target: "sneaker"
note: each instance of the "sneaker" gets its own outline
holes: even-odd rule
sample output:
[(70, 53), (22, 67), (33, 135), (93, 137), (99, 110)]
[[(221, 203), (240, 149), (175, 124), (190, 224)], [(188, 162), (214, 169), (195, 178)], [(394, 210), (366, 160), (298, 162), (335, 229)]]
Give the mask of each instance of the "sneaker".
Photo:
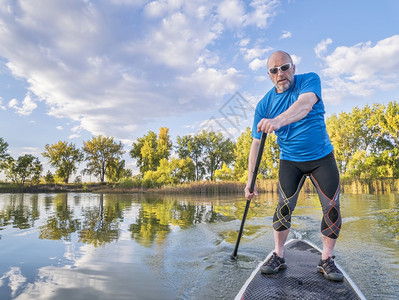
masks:
[(330, 280), (335, 281), (343, 281), (344, 277), (342, 273), (336, 266), (334, 262), (334, 260), (335, 256), (331, 256), (333, 257), (330, 257), (325, 260), (320, 260), (319, 264), (317, 267), (318, 271), (324, 274), (324, 277)]
[(280, 258), (274, 251), (273, 253), (269, 260), (262, 265), (260, 269), (261, 273), (264, 274), (272, 274), (276, 273), (281, 269), (285, 269), (286, 267), (285, 260), (284, 258)]

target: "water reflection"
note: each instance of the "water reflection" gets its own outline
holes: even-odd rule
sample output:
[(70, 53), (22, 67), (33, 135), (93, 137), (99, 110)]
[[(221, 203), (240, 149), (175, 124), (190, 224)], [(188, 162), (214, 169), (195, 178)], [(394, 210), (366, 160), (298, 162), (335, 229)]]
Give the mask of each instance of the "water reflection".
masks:
[[(241, 195), (216, 197), (109, 194), (1, 194), (0, 199), (0, 299), (75, 299), (198, 299), (233, 298), (252, 270), (272, 247), (272, 232), (271, 227), (277, 196), (269, 194), (262, 195), (252, 202), (239, 252), (240, 258), (238, 262), (232, 263), (226, 259), (231, 254), (245, 205)], [(399, 292), (398, 284), (399, 258), (397, 232), (391, 229), (397, 225), (399, 196), (393, 195), (342, 195), (342, 204), (344, 225), (337, 249), (340, 262), (369, 299), (395, 299)], [(308, 239), (320, 246), (320, 221), (322, 216), (318, 195), (302, 193), (292, 219), (293, 229), (291, 235)], [(371, 261), (371, 273), (363, 261)]]
[(61, 240), (70, 241), (72, 233), (74, 233), (81, 229), (81, 225), (79, 219), (74, 218), (74, 212), (72, 208), (68, 206), (68, 198), (67, 194), (59, 194), (54, 197), (53, 203), (54, 207), (54, 213), (47, 218), (45, 222), (46, 224), (39, 227), (40, 232), (39, 239)]
[(181, 229), (186, 229), (196, 224), (204, 223), (223, 222), (235, 219), (230, 213), (231, 209), (230, 203), (226, 203), (224, 206), (213, 203), (195, 203), (188, 201), (178, 201), (174, 198), (168, 197), (161, 198), (160, 197), (142, 197), (140, 207), (135, 222), (128, 227), (132, 238), (136, 240), (141, 244), (145, 246), (149, 246), (154, 242), (159, 243), (163, 242), (168, 234), (173, 228), (177, 227)]
[[(0, 212), (0, 230), (10, 226), (20, 229), (27, 229), (35, 226), (35, 221), (40, 218), (44, 224), (39, 227), (39, 239), (71, 241), (74, 234), (78, 236), (80, 242), (89, 244), (98, 247), (118, 240), (121, 231), (120, 224), (124, 222), (124, 214), (134, 209), (135, 221), (129, 225), (129, 231), (133, 239), (146, 246), (150, 246), (154, 242), (162, 242), (170, 231), (176, 226), (181, 229), (185, 229), (196, 224), (204, 223), (225, 222), (241, 218), (245, 207), (245, 201), (236, 202), (235, 197), (230, 201), (207, 198), (202, 200), (187, 197), (178, 200), (173, 196), (115, 195), (97, 195), (86, 200), (84, 195), (68, 194), (40, 195), (40, 203), (43, 211), (39, 210), (39, 195), (17, 194), (19, 195), (9, 195), (6, 199), (2, 199), (2, 208)], [(254, 202), (248, 214), (248, 219), (264, 213), (265, 208), (270, 208), (269, 203)], [(236, 238), (236, 231), (226, 233), (229, 242)], [(248, 225), (246, 234), (251, 235), (258, 227)]]
[(27, 196), (23, 194), (18, 194), (14, 195), (10, 195), (8, 198), (7, 209), (0, 209), (0, 230), (7, 226), (11, 225), (15, 228), (22, 229), (26, 229), (34, 226), (35, 222), (39, 217), (38, 206), (38, 195)]

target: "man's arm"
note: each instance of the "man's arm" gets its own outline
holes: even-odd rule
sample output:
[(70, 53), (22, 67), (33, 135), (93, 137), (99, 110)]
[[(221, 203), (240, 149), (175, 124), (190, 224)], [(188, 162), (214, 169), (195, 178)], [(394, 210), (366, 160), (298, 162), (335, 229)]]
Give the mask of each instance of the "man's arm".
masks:
[(302, 119), (311, 111), (314, 104), (318, 101), (318, 97), (312, 92), (308, 92), (300, 95), (296, 101), (284, 112), (275, 118), (273, 119), (263, 119), (259, 122), (257, 126), (258, 132), (263, 131), (261, 132), (271, 133), (280, 128), (287, 125), (298, 121)]
[(248, 177), (247, 184), (245, 188), (245, 197), (247, 200), (251, 200), (255, 194), (256, 195), (257, 195), (257, 191), (255, 186), (254, 191), (255, 192), (251, 193), (250, 193), (249, 189), (250, 187), (253, 175), (254, 167), (256, 163), (256, 160), (258, 152), (260, 141), (259, 139), (253, 138), (250, 151), (248, 163)]

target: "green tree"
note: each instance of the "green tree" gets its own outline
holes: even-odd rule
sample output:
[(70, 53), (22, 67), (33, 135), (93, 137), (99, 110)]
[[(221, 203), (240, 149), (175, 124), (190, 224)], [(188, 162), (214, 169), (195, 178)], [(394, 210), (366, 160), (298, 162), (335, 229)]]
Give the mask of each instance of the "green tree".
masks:
[(356, 107), (349, 113), (340, 113), (338, 116), (334, 115), (327, 119), (327, 129), (334, 147), (338, 166), (341, 174), (348, 177), (357, 178), (368, 178), (399, 177), (399, 158), (398, 154), (399, 136), (399, 105), (395, 102), (391, 102), (386, 106), (379, 104), (373, 104), (372, 108), (367, 105), (361, 109)]
[(375, 160), (375, 156), (372, 156), (368, 155), (366, 150), (360, 150), (355, 152), (352, 158), (349, 162), (347, 167), (347, 171), (346, 173), (348, 177), (353, 178), (359, 179), (363, 177), (367, 177), (372, 176), (372, 172), (374, 171)]
[(372, 108), (368, 104), (361, 110), (354, 108), (351, 112), (357, 114), (357, 118), (355, 122), (361, 125), (362, 130), (358, 132), (358, 136), (359, 135), (362, 142), (361, 149), (357, 150), (365, 150), (369, 153), (375, 153), (379, 147), (378, 145), (380, 140), (380, 128), (374, 117), (376, 114), (378, 109), (374, 104)]
[(203, 148), (203, 159), (204, 165), (209, 175), (210, 180), (214, 180), (214, 172), (221, 167), (223, 163), (229, 165), (234, 159), (234, 143), (229, 139), (225, 139), (221, 133), (209, 132), (203, 131), (199, 134), (199, 138), (204, 141)]
[(193, 141), (193, 137), (190, 135), (186, 135), (182, 137), (178, 136), (177, 137), (177, 144), (175, 148), (176, 148), (176, 152), (179, 158), (183, 158), (188, 157), (191, 155), (191, 149)]
[[(248, 172), (248, 165), (249, 155), (253, 139), (251, 134), (251, 130), (248, 126), (245, 131), (240, 135), (235, 145), (234, 155), (235, 155), (234, 174), (234, 178), (242, 182), (247, 182)], [(280, 155), (279, 147), (277, 144), (277, 137), (273, 134), (269, 134), (266, 139), (261, 163), (259, 169), (259, 176), (265, 178), (277, 178), (278, 176), (279, 155)]]
[(120, 181), (123, 178), (132, 176), (131, 170), (127, 169), (125, 169), (125, 160), (121, 160), (115, 159), (112, 164), (107, 164), (107, 168), (106, 173), (107, 171), (107, 177), (110, 182), (114, 182), (116, 183)]
[(49, 169), (48, 171), (44, 177), (44, 181), (48, 184), (54, 184), (55, 182), (54, 176), (53, 175)]
[(8, 143), (4, 141), (4, 139), (0, 137), (0, 161), (4, 160), (4, 159), (8, 158), (9, 155), (7, 154), (8, 144)]
[(337, 161), (337, 165), (340, 172), (342, 174), (346, 173), (349, 162), (353, 156), (356, 151), (360, 148), (360, 137), (356, 134), (358, 126), (358, 123), (354, 121), (358, 118), (352, 116), (350, 113), (342, 112), (338, 115), (334, 114), (326, 120), (327, 130), (335, 150), (335, 156)]
[(171, 170), (172, 177), (179, 183), (188, 182), (195, 180), (195, 166), (193, 162), (190, 157), (185, 157), (187, 158), (178, 159), (172, 158), (171, 162), (170, 163), (172, 167)]
[(40, 183), (41, 174), (43, 170), (43, 169), (42, 165), (38, 159), (37, 157), (33, 163), (33, 165), (34, 169), (30, 179), (32, 184), (37, 185)]
[(164, 185), (171, 184), (175, 184), (179, 183), (188, 182), (194, 179), (194, 165), (191, 159), (188, 157), (185, 159), (179, 159), (173, 158), (169, 161), (165, 158), (162, 159), (156, 171), (152, 171), (150, 170), (145, 173), (142, 180), (142, 184), (147, 187), (158, 187)]
[(86, 173), (98, 177), (102, 183), (105, 182), (106, 175), (108, 177), (108, 171), (111, 175), (112, 168), (116, 168), (119, 164), (122, 156), (125, 151), (123, 151), (123, 146), (121, 142), (115, 143), (113, 137), (107, 137), (100, 135), (97, 137), (93, 137), (92, 140), (84, 141), (83, 144), (83, 150), (85, 154), (85, 159), (87, 162), (87, 168), (83, 171)]
[(376, 136), (376, 151), (374, 151), (375, 155), (378, 156), (378, 163), (376, 166), (377, 170), (376, 173), (381, 177), (390, 177), (399, 178), (399, 108), (399, 104), (395, 101), (389, 103), (386, 105), (374, 104), (374, 113), (370, 121), (379, 129)]
[(253, 138), (252, 139), (251, 132), (251, 128), (247, 127), (245, 132), (242, 133), (238, 138), (234, 148), (235, 163), (234, 164), (234, 178), (242, 182), (246, 182), (248, 174), (248, 165), (249, 155)]
[(278, 178), (279, 159), (280, 153), (279, 147), (277, 143), (277, 136), (273, 134), (269, 134), (266, 139), (261, 163), (259, 169), (259, 174), (263, 175), (266, 178)]
[(206, 140), (200, 135), (193, 136), (187, 135), (182, 137), (178, 136), (177, 141), (176, 151), (178, 155), (181, 159), (188, 157), (190, 157), (194, 165), (195, 169), (195, 180), (199, 180), (202, 179), (206, 172), (204, 167), (204, 163), (202, 160), (203, 155), (203, 151)]
[(233, 171), (231, 168), (230, 169), (226, 163), (223, 163), (221, 169), (215, 170), (214, 176), (215, 180), (233, 180), (234, 174), (233, 175)]
[(386, 107), (382, 105), (380, 107), (380, 113), (375, 115), (378, 117), (378, 123), (380, 127), (382, 132), (386, 135), (388, 140), (392, 143), (392, 148), (399, 148), (399, 103), (395, 101), (389, 103)]
[(374, 113), (374, 110), (367, 105), (362, 109), (355, 107), (352, 110), (350, 114), (348, 114), (349, 118), (349, 124), (350, 128), (348, 130), (350, 131), (349, 136), (352, 140), (352, 145), (357, 147), (353, 153), (353, 154), (358, 150), (363, 150), (370, 151), (372, 146), (375, 141), (375, 134), (377, 130), (370, 121), (371, 117)]
[(220, 169), (223, 163), (230, 164), (234, 159), (234, 143), (229, 139), (225, 139), (221, 133), (209, 132), (203, 130), (202, 132), (194, 136), (188, 135), (181, 137), (177, 136), (177, 144), (176, 151), (180, 159), (181, 158), (190, 157), (194, 164), (195, 168), (195, 179), (199, 180), (203, 178), (205, 174), (209, 174), (209, 179), (213, 180), (215, 170)]
[(78, 176), (76, 176), (73, 182), (76, 184), (81, 184), (82, 182), (82, 178), (79, 174)]
[(173, 177), (172, 176), (172, 167), (170, 163), (169, 163), (167, 159), (162, 159), (156, 171), (148, 171), (144, 174), (143, 181), (144, 186), (151, 187), (156, 187), (169, 184), (176, 183)]
[(170, 141), (170, 137), (168, 133), (169, 129), (165, 127), (159, 128), (159, 133), (158, 137), (153, 131), (148, 131), (147, 135), (137, 139), (137, 141), (132, 144), (133, 148), (130, 152), (131, 157), (137, 160), (136, 164), (139, 168), (142, 175), (148, 171), (155, 171), (159, 165), (161, 160), (164, 158), (168, 159), (172, 148), (172, 142)]
[(42, 171), (42, 165), (37, 157), (29, 154), (21, 156), (16, 160), (10, 156), (4, 163), (5, 174), (8, 179), (15, 183), (23, 185), (27, 180), (33, 180), (35, 184), (38, 178), (39, 178)]
[(155, 132), (149, 131), (147, 135), (137, 139), (137, 142), (134, 142), (132, 146), (134, 146), (130, 152), (131, 157), (137, 160), (136, 164), (139, 168), (141, 175), (148, 171), (155, 171), (157, 166), (156, 164), (155, 157), (156, 144), (157, 136)]
[(77, 167), (79, 163), (83, 161), (84, 156), (81, 150), (76, 148), (75, 144), (69, 143), (69, 144), (65, 141), (60, 141), (57, 143), (52, 145), (46, 144), (45, 147), (45, 152), (42, 153), (43, 157), (48, 158), (49, 162), (52, 167), (56, 168), (56, 174), (58, 177), (63, 179), (64, 183), (68, 183), (70, 176), (77, 171)]
[(155, 154), (156, 152), (156, 159), (159, 163), (162, 159), (168, 159), (173, 145), (171, 141), (170, 140), (169, 129), (165, 127), (163, 127), (159, 129), (159, 131)]
[(3, 138), (0, 138), (0, 171), (2, 170), (4, 166), (3, 163), (8, 159), (9, 155), (7, 154), (8, 144), (9, 143), (5, 142)]

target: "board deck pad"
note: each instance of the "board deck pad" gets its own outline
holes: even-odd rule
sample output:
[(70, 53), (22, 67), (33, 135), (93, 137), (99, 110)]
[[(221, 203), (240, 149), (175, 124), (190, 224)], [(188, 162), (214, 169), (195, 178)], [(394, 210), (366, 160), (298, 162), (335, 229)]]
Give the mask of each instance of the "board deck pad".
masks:
[(252, 280), (246, 283), (237, 296), (236, 299), (254, 300), (265, 299), (365, 299), (364, 297), (345, 272), (337, 265), (344, 274), (346, 278), (341, 282), (336, 282), (326, 279), (323, 274), (317, 271), (317, 266), (321, 257), (321, 253), (319, 249), (307, 242), (302, 240), (291, 240), (285, 246), (285, 257), (287, 268), (279, 271), (278, 273), (269, 275), (265, 274), (261, 274), (259, 268), (262, 264), (254, 272)]

